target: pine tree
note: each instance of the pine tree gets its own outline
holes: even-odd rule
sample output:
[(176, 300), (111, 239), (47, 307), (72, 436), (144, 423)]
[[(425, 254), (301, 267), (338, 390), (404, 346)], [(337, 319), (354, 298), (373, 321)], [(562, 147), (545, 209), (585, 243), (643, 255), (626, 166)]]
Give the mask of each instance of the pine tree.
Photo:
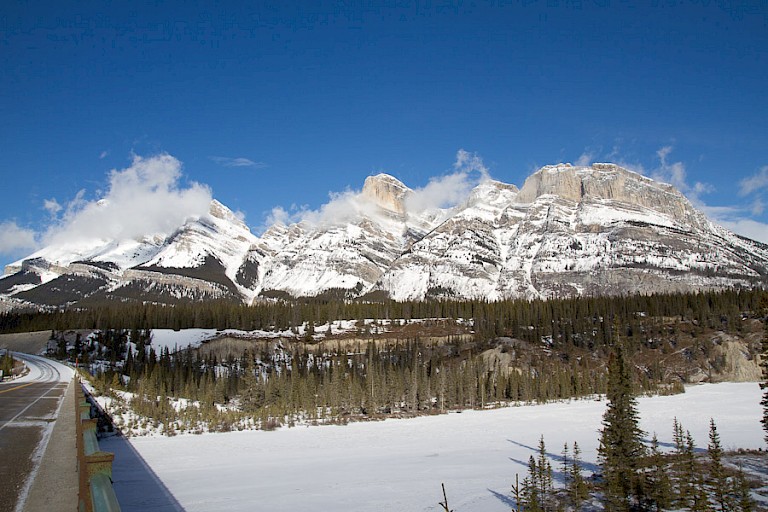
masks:
[(608, 371), (607, 408), (603, 418), (598, 455), (605, 479), (605, 487), (604, 492), (607, 509), (614, 511), (628, 511), (642, 501), (642, 484), (639, 474), (639, 461), (646, 451), (641, 441), (643, 433), (639, 426), (639, 417), (636, 400), (633, 395), (630, 371), (620, 346), (610, 357)]
[(243, 374), (242, 383), (243, 388), (240, 394), (240, 406), (243, 411), (248, 412), (254, 412), (263, 408), (265, 401), (265, 392), (263, 384), (256, 376), (252, 357), (247, 351), (243, 358), (245, 361), (245, 366)]
[(553, 484), (552, 468), (547, 455), (544, 437), (541, 435), (538, 448), (538, 459), (536, 465), (537, 481), (539, 488), (539, 494), (541, 497), (541, 501), (545, 504), (549, 502), (552, 494)]
[[(698, 478), (700, 472), (700, 468), (695, 455), (695, 445), (692, 437), (689, 431), (685, 431), (677, 456), (679, 461), (678, 468), (677, 482), (679, 495), (678, 506), (695, 508), (697, 505), (701, 507), (701, 488)], [(682, 433), (682, 427), (678, 424), (679, 429)], [(676, 435), (676, 448), (677, 446), (677, 433)]]
[(750, 489), (744, 473), (743, 468), (739, 464), (736, 483), (736, 489), (737, 507), (734, 509), (740, 512), (752, 512), (755, 508), (755, 502), (751, 495)]
[(522, 487), (517, 485), (512, 488), (515, 493), (517, 503), (525, 512), (546, 512), (553, 509), (552, 504), (554, 500), (553, 485), (552, 467), (549, 461), (543, 436), (539, 440), (538, 455), (535, 459), (533, 455), (529, 457), (528, 468), (528, 474), (522, 483)]
[(512, 487), (512, 495), (514, 499), (515, 503), (515, 512), (521, 512), (521, 506), (524, 504), (522, 503), (523, 497), (523, 489), (520, 484), (519, 479), (519, 474), (515, 473), (515, 483)]
[(668, 508), (671, 504), (671, 486), (669, 477), (667, 471), (667, 466), (664, 455), (660, 452), (658, 438), (654, 432), (652, 440), (646, 476), (646, 487), (648, 490), (648, 499), (650, 503), (650, 507), (657, 512)]
[(709, 491), (712, 495), (716, 504), (721, 512), (724, 512), (731, 509), (731, 501), (728, 496), (730, 484), (722, 461), (723, 451), (720, 440), (714, 420), (710, 418), (710, 425), (708, 451), (708, 455), (710, 462), (708, 485)]
[(543, 512), (542, 496), (540, 494), (540, 488), (538, 480), (538, 472), (536, 459), (531, 455), (528, 464), (528, 474), (522, 483), (521, 498), (520, 503), (524, 511), (529, 512)]
[(673, 494), (673, 502), (679, 506), (688, 506), (692, 493), (690, 489), (690, 481), (685, 474), (685, 465), (684, 461), (686, 456), (685, 433), (681, 424), (676, 417), (673, 420), (674, 462), (672, 466), (671, 479)]
[(584, 479), (582, 473), (581, 451), (577, 442), (574, 442), (572, 459), (570, 469), (569, 487), (568, 490), (573, 504), (577, 510), (580, 508), (582, 502), (588, 498), (588, 491), (587, 484)]
[(562, 456), (561, 454), (562, 460), (561, 472), (563, 476), (563, 481), (566, 488), (569, 488), (570, 480), (571, 477), (570, 466), (572, 463), (570, 456), (570, 450), (567, 442), (565, 442), (563, 447)]

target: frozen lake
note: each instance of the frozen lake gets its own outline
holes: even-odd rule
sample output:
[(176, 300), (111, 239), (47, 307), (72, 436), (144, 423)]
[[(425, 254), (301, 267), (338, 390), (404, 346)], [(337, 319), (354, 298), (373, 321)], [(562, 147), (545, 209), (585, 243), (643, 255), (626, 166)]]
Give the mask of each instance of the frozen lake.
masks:
[[(606, 402), (593, 400), (445, 414), (437, 416), (333, 426), (284, 428), (273, 432), (258, 431), (105, 440), (101, 449), (117, 452), (114, 472), (115, 488), (124, 511), (138, 510), (233, 511), (291, 511), (302, 510), (365, 511), (397, 510), (420, 511), (440, 510), (441, 483), (445, 483), (451, 508), (461, 512), (509, 512), (510, 488), (517, 472), (524, 478), (528, 459), (534, 452), (543, 433), (549, 453), (559, 458), (565, 443), (579, 442), (586, 469), (595, 462), (600, 425)], [(698, 446), (706, 449), (710, 417), (715, 419), (724, 448), (764, 448), (760, 401), (761, 391), (757, 383), (724, 383), (689, 387), (685, 394), (666, 397), (640, 398), (641, 426), (651, 436), (655, 431), (661, 443), (672, 443), (672, 420), (676, 416), (686, 430), (690, 430)], [(154, 488), (139, 477), (144, 460), (156, 476)], [(560, 462), (552, 460), (555, 471)]]

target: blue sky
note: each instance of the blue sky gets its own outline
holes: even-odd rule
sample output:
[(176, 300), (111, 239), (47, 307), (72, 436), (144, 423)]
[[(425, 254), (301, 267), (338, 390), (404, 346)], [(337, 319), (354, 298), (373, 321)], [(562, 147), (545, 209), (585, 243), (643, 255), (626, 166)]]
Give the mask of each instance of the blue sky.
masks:
[[(724, 1), (512, 0), (492, 2), (309, 2), (241, 3), (131, 2), (73, 7), (57, 2), (5, 2), (0, 9), (0, 163), (0, 263), (8, 263), (52, 240), (96, 200), (117, 196), (121, 186), (181, 199), (174, 208), (204, 190), (243, 216), (256, 233), (265, 226), (277, 206), (284, 213), (319, 208), (334, 193), (360, 188), (367, 175), (387, 171), (415, 189), (454, 172), (458, 151), (465, 150), (496, 179), (518, 185), (539, 166), (560, 162), (614, 161), (674, 184), (715, 220), (747, 236), (768, 242), (768, 101), (768, 5), (764, 0)], [(120, 195), (146, 214), (140, 193)]]

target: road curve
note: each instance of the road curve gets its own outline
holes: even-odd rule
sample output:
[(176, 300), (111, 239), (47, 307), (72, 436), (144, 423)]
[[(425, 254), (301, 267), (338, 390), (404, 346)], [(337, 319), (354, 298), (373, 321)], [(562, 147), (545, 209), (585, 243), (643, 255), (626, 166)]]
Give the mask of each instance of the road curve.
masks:
[(58, 414), (63, 395), (74, 374), (72, 369), (62, 364), (39, 356), (17, 353), (13, 353), (13, 357), (24, 361), (30, 370), (25, 376), (12, 381), (0, 383), (0, 482), (4, 482), (0, 489), (0, 512), (14, 512), (22, 510), (30, 487), (37, 472), (40, 460), (47, 446), (49, 437)]

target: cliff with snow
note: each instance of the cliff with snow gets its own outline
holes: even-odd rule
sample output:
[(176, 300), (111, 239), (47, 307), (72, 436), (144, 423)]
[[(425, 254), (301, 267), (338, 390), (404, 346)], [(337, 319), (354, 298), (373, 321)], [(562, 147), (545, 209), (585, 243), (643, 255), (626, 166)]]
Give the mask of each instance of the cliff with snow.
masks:
[(47, 247), (8, 267), (0, 283), (0, 297), (6, 302), (61, 306), (107, 300), (136, 300), (169, 303), (221, 298), (251, 302), (262, 299), (325, 295), (339, 297), (387, 296), (401, 301), (434, 298), (479, 299), (542, 298), (581, 295), (646, 293), (763, 286), (768, 272), (768, 246), (738, 236), (709, 221), (676, 189), (610, 163), (579, 167), (565, 164), (543, 167), (529, 177), (521, 188), (488, 179), (475, 188), (463, 202), (449, 209), (419, 208), (413, 191), (392, 176), (381, 174), (366, 178), (362, 191), (345, 203), (338, 215), (268, 228), (259, 238), (223, 204), (213, 200), (207, 215), (189, 219), (173, 233), (153, 233), (131, 240), (97, 239)]

